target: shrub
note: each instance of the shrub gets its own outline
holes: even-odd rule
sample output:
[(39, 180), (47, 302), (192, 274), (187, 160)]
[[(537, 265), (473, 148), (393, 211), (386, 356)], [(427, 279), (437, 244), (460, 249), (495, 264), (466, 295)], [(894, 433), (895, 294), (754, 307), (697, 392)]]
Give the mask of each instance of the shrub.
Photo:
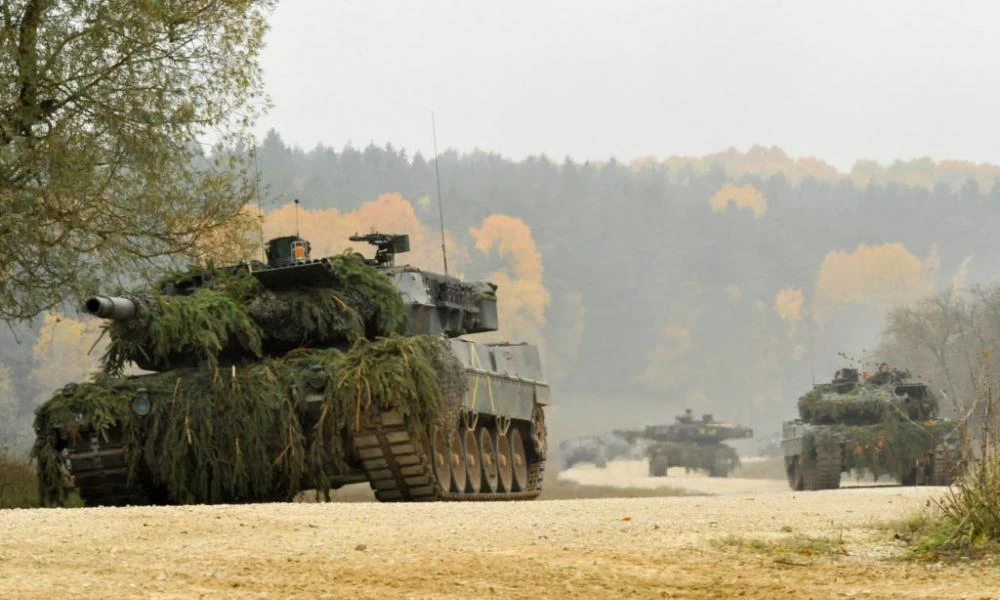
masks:
[(0, 454), (0, 509), (7, 508), (28, 508), (40, 506), (38, 482), (35, 470), (28, 461)]

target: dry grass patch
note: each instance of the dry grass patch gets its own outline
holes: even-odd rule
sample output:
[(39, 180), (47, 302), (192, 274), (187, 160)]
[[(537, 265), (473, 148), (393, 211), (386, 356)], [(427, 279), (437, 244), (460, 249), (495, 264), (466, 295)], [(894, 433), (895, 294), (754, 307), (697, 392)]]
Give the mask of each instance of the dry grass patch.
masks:
[(7, 508), (31, 508), (40, 506), (38, 482), (36, 471), (27, 460), (14, 458), (0, 455), (0, 509)]
[(634, 488), (607, 486), (583, 485), (570, 481), (554, 479), (545, 479), (539, 500), (587, 499), (608, 498), (640, 498), (690, 496), (706, 496), (707, 494), (676, 487)]
[[(842, 538), (818, 537), (796, 534), (791, 534), (772, 540), (731, 535), (716, 540), (715, 544), (720, 547), (767, 555), (779, 562), (795, 563), (793, 561), (817, 557), (833, 558), (848, 555)], [(781, 531), (786, 532), (790, 531), (791, 527), (783, 527)]]

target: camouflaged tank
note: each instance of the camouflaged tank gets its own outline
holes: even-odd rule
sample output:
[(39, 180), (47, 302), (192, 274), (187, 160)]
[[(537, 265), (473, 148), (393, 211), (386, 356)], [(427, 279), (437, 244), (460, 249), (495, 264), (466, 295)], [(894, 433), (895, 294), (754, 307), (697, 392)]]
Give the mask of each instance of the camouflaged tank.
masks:
[[(410, 248), (406, 235), (374, 234), (350, 238), (377, 246), (374, 259), (351, 252), (320, 259), (310, 259), (310, 244), (294, 235), (269, 241), (266, 263), (251, 261), (220, 268), (197, 269), (163, 280), (157, 287), (119, 296), (96, 296), (85, 301), (87, 313), (106, 319), (110, 345), (103, 359), (103, 371), (88, 382), (67, 385), (37, 411), (35, 448), (43, 497), (48, 505), (60, 505), (75, 491), (88, 505), (260, 502), (290, 499), (303, 490), (314, 489), (325, 495), (344, 484), (368, 481), (381, 501), (534, 499), (540, 492), (546, 451), (544, 408), (550, 401), (536, 346), (520, 343), (481, 343), (467, 335), (498, 330), (496, 286), (395, 265), (395, 255)], [(134, 364), (146, 373), (125, 374)]]
[(751, 428), (731, 423), (716, 421), (711, 414), (704, 414), (700, 420), (695, 420), (691, 410), (687, 409), (684, 414), (675, 417), (675, 423), (664, 425), (651, 425), (640, 431), (626, 432), (631, 439), (646, 441), (646, 453), (649, 463), (649, 475), (655, 477), (665, 477), (669, 467), (684, 467), (687, 471), (703, 470), (713, 477), (726, 477), (740, 466), (739, 455), (734, 448), (722, 442), (731, 439), (744, 439), (754, 436)]
[(842, 471), (869, 472), (877, 479), (885, 475), (896, 478), (904, 485), (948, 485), (955, 476), (960, 460), (960, 443), (957, 422), (938, 417), (939, 406), (935, 395), (925, 384), (911, 379), (909, 373), (891, 370), (884, 363), (875, 375), (863, 380), (856, 369), (839, 370), (831, 383), (817, 385), (798, 401), (800, 418), (783, 424), (782, 447), (789, 486), (794, 490), (814, 490), (839, 488)]

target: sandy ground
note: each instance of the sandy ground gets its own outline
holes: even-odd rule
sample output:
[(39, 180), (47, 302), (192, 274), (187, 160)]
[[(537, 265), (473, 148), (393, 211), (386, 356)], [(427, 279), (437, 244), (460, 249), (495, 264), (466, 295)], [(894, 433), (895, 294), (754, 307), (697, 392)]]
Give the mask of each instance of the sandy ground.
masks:
[[(785, 479), (745, 479), (737, 477), (725, 478), (710, 478), (705, 473), (696, 471), (688, 473), (681, 467), (670, 468), (666, 477), (648, 477), (648, 462), (644, 460), (620, 460), (609, 462), (605, 468), (598, 468), (588, 464), (579, 464), (558, 474), (559, 479), (578, 483), (584, 485), (599, 485), (626, 488), (662, 488), (666, 487), (681, 488), (692, 491), (716, 495), (755, 493), (786, 492), (790, 489)], [(863, 481), (844, 474), (841, 481), (842, 487), (873, 486), (872, 480)], [(890, 484), (889, 478), (883, 478), (880, 484)], [(744, 464), (753, 460), (744, 459)]]
[[(763, 482), (704, 480), (718, 485), (713, 496), (491, 503), (393, 505), (370, 503), (295, 504), (241, 506), (24, 510), (0, 511), (0, 598), (119, 597), (185, 598), (200, 597), (269, 598), (792, 598), (1000, 598), (1000, 568), (981, 564), (946, 566), (893, 560), (901, 549), (890, 533), (870, 528), (875, 523), (911, 515), (942, 490), (935, 488), (870, 487), (796, 494)], [(845, 554), (781, 556), (726, 544), (733, 539), (779, 541), (797, 534), (842, 539)]]

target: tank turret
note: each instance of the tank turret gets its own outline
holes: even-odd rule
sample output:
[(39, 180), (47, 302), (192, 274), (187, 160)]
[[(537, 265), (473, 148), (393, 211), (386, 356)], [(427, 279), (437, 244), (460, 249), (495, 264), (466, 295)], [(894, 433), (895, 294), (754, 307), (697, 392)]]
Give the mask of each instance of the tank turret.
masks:
[[(350, 238), (376, 247), (373, 259), (353, 251), (315, 259), (309, 242), (295, 235), (272, 239), (265, 245), (266, 262), (251, 260), (216, 268), (197, 268), (167, 278), (153, 286), (113, 296), (99, 295), (85, 300), (82, 311), (105, 320), (110, 341), (101, 372), (93, 381), (65, 386), (37, 411), (35, 453), (47, 503), (58, 504), (74, 488), (88, 504), (123, 504), (272, 501), (286, 499), (303, 489), (329, 490), (350, 482), (369, 481), (378, 500), (453, 500), (530, 499), (539, 495), (547, 442), (543, 410), (550, 402), (537, 347), (526, 343), (480, 343), (465, 336), (498, 329), (496, 286), (488, 282), (472, 282), (396, 263), (396, 255), (410, 250), (408, 235), (373, 233)], [(122, 372), (131, 363), (151, 373), (125, 377)]]
[(385, 273), (400, 292), (407, 315), (407, 335), (444, 334), (450, 337), (498, 330), (496, 286), (489, 282), (465, 282), (449, 276), (404, 266), (396, 267), (395, 254), (409, 251), (409, 237), (404, 235), (375, 233), (351, 236), (351, 241), (365, 242), (376, 247), (374, 259), (366, 259), (368, 264)]

